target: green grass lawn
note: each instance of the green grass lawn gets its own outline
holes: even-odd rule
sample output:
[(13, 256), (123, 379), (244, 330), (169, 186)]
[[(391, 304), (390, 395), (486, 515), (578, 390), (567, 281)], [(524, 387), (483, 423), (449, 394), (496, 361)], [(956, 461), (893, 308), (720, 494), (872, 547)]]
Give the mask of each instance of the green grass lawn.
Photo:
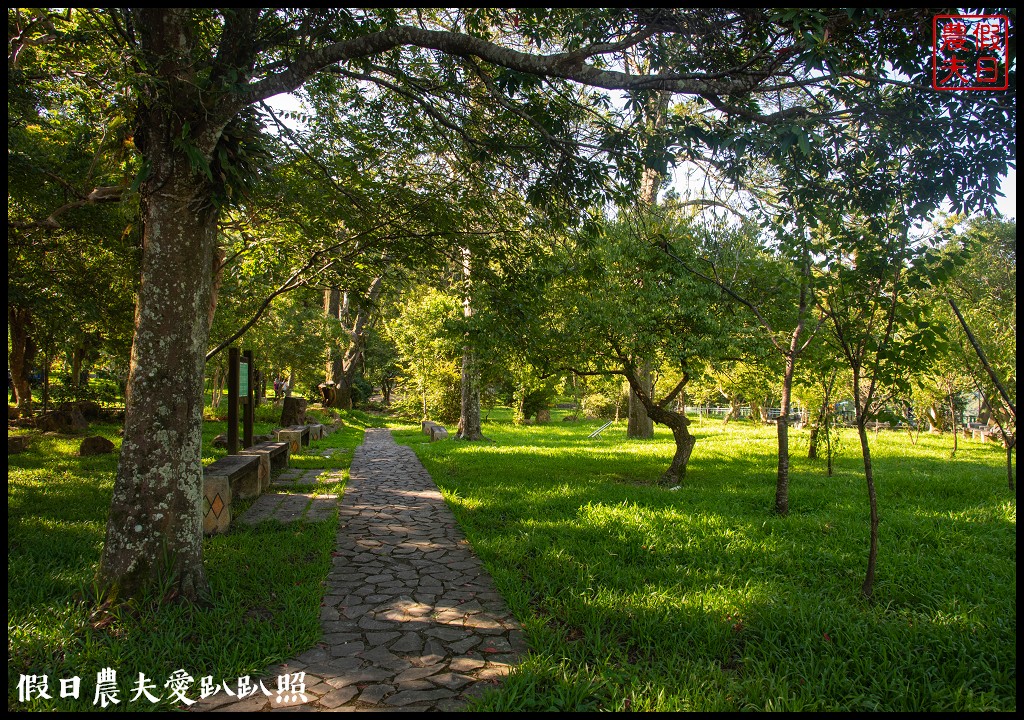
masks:
[(500, 690), (484, 699), (481, 710), (841, 710), (1011, 710), (1016, 708), (1016, 497), (1006, 488), (1003, 449), (961, 440), (956, 458), (950, 461), (951, 436), (922, 436), (915, 447), (905, 433), (881, 432), (872, 442), (880, 511), (880, 551), (874, 602), (860, 595), (868, 550), (868, 505), (857, 440), (849, 430), (834, 477), (826, 477), (824, 463), (806, 460), (806, 432), (794, 432), (789, 518), (774, 517), (775, 428), (717, 421), (693, 422), (698, 440), (684, 485), (676, 491), (654, 486), (674, 450), (668, 430), (657, 428), (654, 441), (627, 441), (624, 422), (612, 426), (598, 439), (586, 439), (598, 422), (568, 423), (516, 427), (498, 414), (483, 429), (494, 443), (427, 442), (416, 428), (395, 430), (397, 439), (412, 446), (441, 488), (459, 522), (525, 628), (533, 652)]
[[(1002, 448), (962, 441), (956, 459), (950, 460), (951, 437), (923, 436), (915, 447), (904, 434), (885, 432), (872, 439), (881, 516), (881, 544), (874, 602), (859, 596), (867, 556), (868, 508), (856, 437), (847, 435), (834, 478), (825, 477), (824, 463), (806, 461), (806, 433), (794, 432), (790, 517), (774, 517), (775, 430), (743, 423), (693, 422), (698, 441), (684, 486), (674, 491), (653, 485), (672, 457), (671, 436), (660, 426), (654, 441), (626, 441), (623, 422), (588, 440), (599, 422), (559, 423), (520, 427), (496, 410), (483, 428), (493, 443), (428, 442), (416, 427), (396, 428), (395, 438), (412, 446), (440, 486), (468, 537), (525, 629), (532, 651), (505, 684), (475, 706), (483, 710), (1013, 710), (1016, 706), (1016, 497), (1006, 489)], [(168, 709), (172, 703), (127, 702), (140, 672), (160, 685), (180, 667), (196, 678), (234, 681), (309, 648), (320, 638), (319, 605), (334, 543), (335, 522), (243, 527), (204, 543), (214, 608), (143, 602), (111, 611), (99, 607), (92, 585), (109, 505), (117, 456), (77, 457), (78, 438), (38, 435), (29, 451), (8, 457), (8, 549), (9, 710), (91, 709), (97, 671), (117, 669), (123, 710)], [(48, 675), (50, 695), (59, 696), (59, 678), (82, 676), (81, 699), (18, 703), (20, 674)], [(354, 449), (375, 418), (355, 413), (344, 430), (315, 444)], [(350, 451), (327, 458), (305, 451), (293, 457), (293, 467), (347, 468)], [(204, 463), (223, 455), (209, 443), (226, 425), (208, 421), (204, 430)], [(272, 412), (263, 409), (256, 433), (271, 429)], [(117, 426), (91, 428), (120, 444)], [(315, 492), (340, 491), (335, 484), (312, 487)]]
[[(271, 520), (253, 528), (235, 522), (230, 533), (204, 540), (205, 566), (212, 591), (213, 608), (145, 601), (114, 609), (100, 607), (93, 584), (105, 531), (117, 462), (116, 455), (77, 457), (80, 438), (37, 434), (29, 450), (8, 458), (8, 710), (92, 710), (97, 672), (109, 666), (117, 671), (122, 710), (165, 710), (178, 705), (167, 700), (152, 705), (146, 698), (130, 702), (140, 672), (157, 685), (154, 695), (168, 695), (163, 685), (175, 670), (184, 669), (196, 680), (187, 696), (196, 698), (203, 675), (235, 685), (239, 676), (261, 673), (265, 667), (311, 647), (320, 637), (319, 612), (336, 533), (336, 521), (282, 525)], [(352, 452), (338, 452), (326, 459), (317, 453), (329, 446), (351, 450), (362, 441), (363, 428), (372, 419), (355, 412), (346, 417), (346, 427), (293, 455), (292, 467), (345, 469), (351, 462)], [(47, 675), (51, 701), (18, 702), (18, 683), (21, 675)], [(227, 431), (225, 422), (204, 423), (204, 465), (226, 453), (210, 446), (212, 438)], [(60, 699), (60, 678), (82, 677), (79, 700)], [(120, 446), (120, 427), (94, 424), (88, 434), (101, 434)], [(270, 432), (273, 409), (263, 407), (255, 433)], [(323, 483), (293, 491), (341, 492), (343, 483)], [(252, 500), (234, 506), (237, 512), (252, 504)]]

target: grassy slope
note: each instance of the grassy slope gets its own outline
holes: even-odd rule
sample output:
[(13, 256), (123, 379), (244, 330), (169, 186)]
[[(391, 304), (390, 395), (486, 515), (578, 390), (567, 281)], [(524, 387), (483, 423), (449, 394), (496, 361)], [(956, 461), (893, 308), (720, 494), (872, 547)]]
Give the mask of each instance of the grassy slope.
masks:
[[(143, 602), (111, 612), (100, 609), (92, 582), (102, 545), (116, 467), (116, 455), (77, 457), (79, 438), (37, 435), (29, 451), (8, 457), (8, 509), (8, 708), (92, 710), (97, 671), (109, 666), (117, 670), (121, 702), (117, 709), (144, 710), (173, 708), (173, 703), (129, 702), (140, 671), (157, 684), (156, 695), (166, 694), (162, 683), (181, 667), (196, 679), (189, 697), (197, 697), (200, 677), (209, 675), (232, 686), (238, 679), (311, 647), (320, 638), (319, 609), (336, 531), (336, 522), (282, 525), (270, 521), (252, 529), (237, 523), (229, 534), (204, 540), (205, 564), (213, 595), (213, 607), (204, 609), (186, 605)], [(325, 447), (353, 448), (361, 442), (365, 417), (349, 417), (347, 427), (293, 457), (292, 467), (348, 468), (352, 452), (341, 452), (328, 459), (317, 455)], [(49, 695), (59, 698), (59, 678), (82, 677), (80, 700), (18, 703), (18, 681), (21, 673), (49, 676)], [(204, 423), (204, 465), (226, 453), (209, 445), (214, 436), (227, 430), (224, 422)], [(120, 446), (119, 427), (93, 424), (89, 433), (103, 435)], [(296, 491), (341, 492), (341, 483), (300, 488)], [(255, 433), (270, 432), (272, 410), (265, 408), (264, 422), (256, 424)]]
[(826, 478), (822, 464), (806, 460), (806, 434), (794, 433), (790, 518), (773, 517), (775, 429), (709, 421), (695, 426), (698, 442), (684, 488), (672, 491), (650, 486), (671, 458), (671, 436), (661, 427), (655, 441), (627, 442), (623, 423), (609, 428), (599, 440), (586, 439), (597, 423), (518, 427), (502, 421), (484, 426), (492, 444), (427, 443), (413, 428), (395, 435), (415, 449), (443, 491), (459, 521), (527, 631), (534, 653), (501, 691), (486, 699), (483, 709), (640, 710), (816, 709), (967, 710), (1016, 708), (1016, 575), (1015, 498), (1006, 488), (1002, 449), (962, 441), (955, 461), (947, 459), (952, 438), (924, 436), (912, 447), (906, 435), (882, 432), (873, 443), (881, 517), (881, 546), (874, 604), (859, 596), (867, 554), (868, 508), (856, 437), (848, 434), (835, 477)]

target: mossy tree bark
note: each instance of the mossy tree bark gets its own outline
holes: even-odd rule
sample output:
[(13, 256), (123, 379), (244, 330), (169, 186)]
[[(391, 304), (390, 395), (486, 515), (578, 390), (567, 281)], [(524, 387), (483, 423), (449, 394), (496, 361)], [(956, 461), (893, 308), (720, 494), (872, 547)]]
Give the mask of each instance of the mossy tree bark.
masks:
[[(143, 229), (142, 268), (126, 397), (125, 429), (98, 578), (111, 597), (137, 596), (154, 586), (195, 601), (209, 592), (202, 561), (203, 472), (201, 462), (203, 385), (216, 267), (217, 214), (207, 177), (195, 167), (195, 152), (210, 158), (226, 122), (215, 122), (196, 94), (191, 60), (195, 35), (188, 31), (189, 10), (138, 10), (139, 41), (161, 81), (152, 83), (140, 108), (136, 143), (145, 158), (149, 173), (140, 188)], [(193, 147), (189, 152), (174, 140), (184, 136)]]
[[(463, 353), (460, 382), (461, 401), (460, 406), (460, 416), (455, 439), (477, 441), (486, 439), (482, 432), (482, 426), (480, 402), (480, 376), (475, 357), (474, 350), (467, 337), (467, 344), (463, 346)], [(463, 301), (463, 316), (468, 319), (473, 316), (472, 300), (471, 296), (472, 282), (471, 253), (467, 247), (462, 249), (462, 269), (464, 286)]]
[(115, 595), (136, 595), (145, 591), (145, 586), (158, 579), (166, 583), (169, 568), (178, 594), (196, 600), (208, 590), (202, 562), (202, 406), (205, 358), (209, 329), (209, 308), (212, 298), (212, 267), (216, 237), (216, 212), (200, 203), (206, 192), (189, 165), (158, 133), (173, 136), (169, 114), (147, 138), (148, 154), (155, 172), (143, 189), (144, 244), (142, 270), (127, 391), (125, 429), (99, 574), (102, 582)]

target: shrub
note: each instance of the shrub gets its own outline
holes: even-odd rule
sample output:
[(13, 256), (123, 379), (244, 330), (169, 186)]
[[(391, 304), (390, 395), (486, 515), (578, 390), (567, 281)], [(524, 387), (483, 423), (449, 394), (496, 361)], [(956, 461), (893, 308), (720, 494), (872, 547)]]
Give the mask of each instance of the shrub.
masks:
[(615, 417), (617, 408), (621, 407), (621, 399), (617, 402), (615, 398), (610, 397), (603, 393), (586, 394), (582, 399), (580, 405), (584, 417), (595, 417), (605, 419), (611, 419)]
[(352, 388), (352, 399), (353, 403), (366, 403), (373, 394), (373, 386), (360, 376), (354, 380)]

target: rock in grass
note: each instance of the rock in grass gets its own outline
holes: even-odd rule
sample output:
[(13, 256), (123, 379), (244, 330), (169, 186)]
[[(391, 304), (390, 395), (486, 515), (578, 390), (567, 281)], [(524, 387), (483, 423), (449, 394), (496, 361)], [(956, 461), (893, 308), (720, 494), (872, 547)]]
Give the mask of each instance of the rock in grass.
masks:
[(23, 452), (28, 448), (30, 441), (30, 436), (26, 435), (14, 436), (8, 435), (8, 455)]
[(88, 422), (77, 408), (72, 408), (67, 410), (58, 410), (38, 416), (35, 420), (35, 425), (39, 430), (68, 434), (83, 432), (88, 429)]
[(112, 453), (115, 448), (114, 444), (109, 440), (101, 436), (92, 436), (84, 439), (80, 445), (79, 456), (86, 456)]
[(97, 402), (89, 400), (82, 400), (80, 401), (62, 403), (59, 408), (62, 411), (68, 412), (77, 410), (86, 420), (93, 421), (100, 420), (103, 415), (103, 409)]
[(228, 443), (228, 439), (226, 434), (220, 434), (213, 438), (211, 442), (212, 447), (223, 448), (227, 448)]

